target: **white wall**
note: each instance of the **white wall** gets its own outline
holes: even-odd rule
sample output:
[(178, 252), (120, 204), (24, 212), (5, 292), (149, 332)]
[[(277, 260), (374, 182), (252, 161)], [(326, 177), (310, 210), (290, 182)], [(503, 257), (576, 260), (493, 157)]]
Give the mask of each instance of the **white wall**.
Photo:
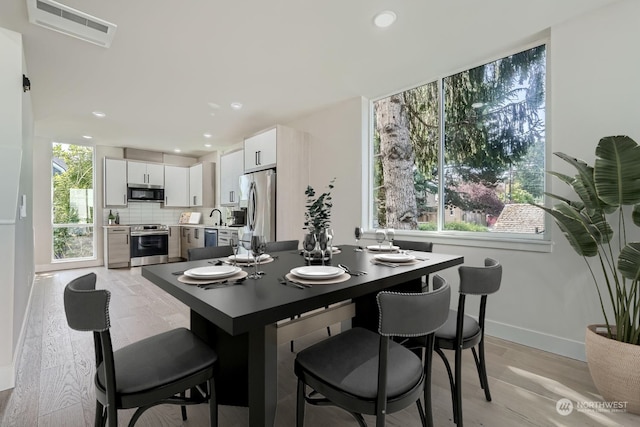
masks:
[[(595, 145), (602, 136), (626, 134), (640, 142), (640, 82), (640, 57), (637, 53), (637, 42), (640, 38), (640, 2), (626, 0), (551, 28), (548, 72), (551, 78), (549, 126), (552, 151), (562, 151), (593, 162)], [(551, 253), (461, 246), (456, 242), (439, 239), (434, 249), (440, 252), (464, 255), (466, 264), (481, 265), (485, 257), (493, 257), (501, 261), (504, 267), (502, 290), (488, 301), (488, 334), (568, 356), (584, 360), (584, 331), (587, 324), (603, 321), (592, 280), (585, 270), (583, 260), (577, 256), (554, 225), (553, 234), (554, 243)], [(362, 133), (367, 131), (368, 106), (361, 98), (355, 98), (287, 124), (310, 133), (311, 145), (311, 184), (318, 189), (326, 184), (333, 176), (337, 177), (334, 195), (333, 224), (339, 243), (352, 243), (352, 228), (360, 222), (368, 184), (363, 184), (361, 159), (366, 158), (367, 145), (362, 143)], [(442, 273), (457, 289), (457, 270), (452, 269)], [(549, 169), (560, 169), (560, 161), (552, 160)], [(455, 297), (452, 306), (458, 303)]]
[[(24, 321), (28, 307), (29, 296), (33, 285), (34, 274), (32, 204), (32, 164), (31, 160), (33, 123), (31, 111), (30, 94), (22, 91), (22, 75), (27, 73), (22, 50), (22, 38), (20, 34), (0, 28), (0, 110), (0, 150), (3, 156), (0, 172), (0, 198), (3, 202), (0, 208), (0, 391), (14, 386), (15, 364), (21, 347), (20, 343), (24, 338)], [(27, 214), (24, 218), (19, 216), (19, 198), (22, 194), (26, 197)]]

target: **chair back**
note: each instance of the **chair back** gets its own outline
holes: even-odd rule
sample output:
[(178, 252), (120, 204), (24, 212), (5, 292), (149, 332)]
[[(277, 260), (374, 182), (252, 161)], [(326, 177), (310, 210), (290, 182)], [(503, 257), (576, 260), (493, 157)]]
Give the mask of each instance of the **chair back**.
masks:
[(420, 293), (401, 293), (382, 291), (377, 296), (379, 311), (379, 333), (384, 336), (412, 337), (429, 335), (434, 332), (444, 324), (447, 319), (449, 312), (451, 290), (445, 279), (437, 275), (433, 277), (435, 291)]
[(188, 249), (188, 261), (207, 259), (224, 257), (228, 256), (233, 255), (233, 250), (231, 246), (209, 246), (211, 247), (196, 248), (192, 248)]
[(485, 267), (460, 266), (458, 270), (460, 278), (459, 292), (462, 294), (475, 295), (488, 295), (496, 292), (500, 289), (502, 274), (502, 266), (496, 259), (486, 258), (484, 261)]
[(77, 278), (68, 283), (64, 291), (64, 307), (68, 325), (74, 330), (100, 332), (110, 329), (109, 310), (110, 292), (107, 290), (96, 290), (96, 273), (90, 273)]
[(413, 241), (401, 240), (393, 239), (393, 243), (399, 247), (404, 250), (412, 250), (426, 252), (432, 252), (433, 248), (433, 242), (423, 241)]
[(267, 242), (266, 245), (266, 253), (273, 252), (283, 251), (290, 250), (297, 250), (299, 245), (299, 240), (285, 240), (281, 241)]

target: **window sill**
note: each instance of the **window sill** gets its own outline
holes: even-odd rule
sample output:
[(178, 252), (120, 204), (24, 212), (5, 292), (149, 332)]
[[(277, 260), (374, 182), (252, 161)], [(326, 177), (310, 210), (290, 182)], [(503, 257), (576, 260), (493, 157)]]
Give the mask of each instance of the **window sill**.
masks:
[[(395, 238), (399, 240), (412, 240), (421, 241), (423, 240), (433, 242), (433, 245), (474, 247), (521, 251), (530, 252), (551, 253), (553, 245), (552, 241), (542, 239), (538, 240), (510, 237), (504, 237), (498, 238), (486, 235), (480, 236), (475, 236), (467, 234), (462, 235), (455, 233), (414, 232), (408, 231), (405, 232), (395, 229)], [(374, 231), (369, 231), (364, 233), (364, 239), (375, 241)]]

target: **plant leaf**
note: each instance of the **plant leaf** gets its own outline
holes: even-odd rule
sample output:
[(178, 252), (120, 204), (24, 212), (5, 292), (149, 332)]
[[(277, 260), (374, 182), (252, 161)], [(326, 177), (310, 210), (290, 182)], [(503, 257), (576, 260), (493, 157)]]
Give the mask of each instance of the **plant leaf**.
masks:
[(640, 242), (633, 242), (626, 245), (622, 250), (618, 258), (618, 269), (625, 278), (637, 281), (640, 279)]
[(555, 221), (575, 251), (581, 256), (592, 257), (598, 254), (598, 245), (590, 230), (591, 225), (586, 218), (568, 204), (563, 202), (555, 205), (553, 209), (538, 205), (538, 207), (542, 209), (553, 217)]
[[(575, 167), (578, 173), (571, 182), (567, 182), (574, 190), (583, 202), (590, 213), (601, 208), (601, 203), (598, 197), (594, 180), (594, 169), (585, 162), (579, 159), (572, 157), (560, 152), (553, 153), (568, 163)], [(561, 174), (554, 173), (552, 174), (566, 182), (566, 176)]]
[(640, 226), (640, 204), (635, 204), (632, 213), (632, 219), (635, 225)]
[(634, 140), (627, 136), (610, 136), (601, 139), (596, 149), (596, 159), (594, 169), (594, 178), (598, 196), (606, 203), (613, 206), (636, 204), (640, 202), (640, 147)]

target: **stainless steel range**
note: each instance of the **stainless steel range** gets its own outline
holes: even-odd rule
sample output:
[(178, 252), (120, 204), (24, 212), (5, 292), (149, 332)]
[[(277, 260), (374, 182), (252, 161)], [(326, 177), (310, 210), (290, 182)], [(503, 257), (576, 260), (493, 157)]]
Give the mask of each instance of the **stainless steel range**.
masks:
[(168, 226), (159, 224), (141, 224), (137, 225), (131, 225), (131, 254), (131, 266), (139, 266), (152, 264), (165, 263), (168, 261)]

